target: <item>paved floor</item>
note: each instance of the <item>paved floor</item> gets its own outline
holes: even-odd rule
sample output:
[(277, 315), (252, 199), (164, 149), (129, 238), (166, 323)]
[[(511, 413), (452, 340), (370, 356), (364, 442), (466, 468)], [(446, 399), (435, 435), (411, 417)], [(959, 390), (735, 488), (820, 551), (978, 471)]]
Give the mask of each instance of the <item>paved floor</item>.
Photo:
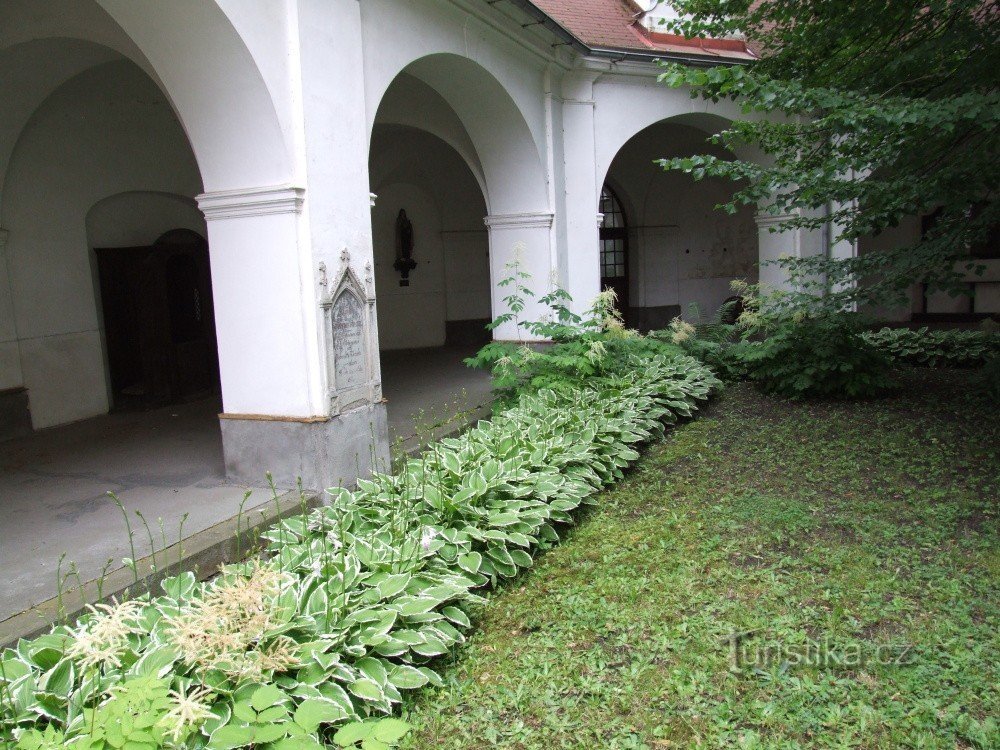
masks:
[[(113, 568), (132, 553), (123, 515), (107, 493), (114, 492), (128, 511), (137, 558), (151, 553), (150, 538), (136, 512), (141, 512), (149, 524), (157, 550), (177, 541), (183, 515), (185, 534), (202, 530), (238, 513), (244, 490), (225, 483), (218, 419), (219, 405), (214, 399), (149, 411), (107, 415), (0, 443), (0, 600), (0, 621), (57, 593), (57, 565), (63, 553), (62, 573), (74, 562), (83, 581), (97, 577), (109, 559)], [(255, 488), (246, 508), (269, 501), (270, 491)]]
[[(149, 555), (151, 544), (137, 511), (149, 522), (156, 550), (177, 541), (183, 516), (185, 535), (205, 529), (237, 514), (246, 489), (225, 482), (216, 400), (209, 400), (149, 411), (107, 415), (0, 443), (0, 621), (57, 593), (57, 565), (64, 552), (63, 575), (74, 562), (83, 581), (98, 576), (109, 559), (116, 568), (131, 552), (124, 517), (107, 493), (114, 492), (128, 510), (137, 557)], [(469, 350), (448, 348), (383, 353), (383, 378), (391, 437), (409, 448), (422, 440), (431, 425), (447, 422), (449, 417), (489, 401), (489, 381), (485, 373), (470, 370), (461, 363)], [(269, 489), (256, 487), (243, 509), (248, 510), (272, 500)]]
[(462, 361), (476, 352), (476, 347), (446, 347), (442, 348), (386, 351), (381, 353), (381, 365), (383, 380), (383, 394), (387, 401), (388, 422), (391, 442), (398, 449), (407, 451), (444, 432), (450, 432), (464, 424), (470, 415), (481, 414), (491, 401), (489, 373), (467, 367)]

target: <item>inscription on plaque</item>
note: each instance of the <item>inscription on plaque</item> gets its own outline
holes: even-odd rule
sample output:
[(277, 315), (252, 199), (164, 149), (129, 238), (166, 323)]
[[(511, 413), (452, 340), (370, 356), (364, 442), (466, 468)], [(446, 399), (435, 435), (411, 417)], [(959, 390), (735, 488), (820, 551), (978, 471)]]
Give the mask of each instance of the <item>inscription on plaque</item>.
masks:
[(366, 344), (364, 336), (364, 312), (362, 304), (353, 294), (344, 292), (333, 303), (331, 320), (334, 350), (334, 364), (335, 386), (338, 391), (364, 385), (367, 380), (366, 353)]

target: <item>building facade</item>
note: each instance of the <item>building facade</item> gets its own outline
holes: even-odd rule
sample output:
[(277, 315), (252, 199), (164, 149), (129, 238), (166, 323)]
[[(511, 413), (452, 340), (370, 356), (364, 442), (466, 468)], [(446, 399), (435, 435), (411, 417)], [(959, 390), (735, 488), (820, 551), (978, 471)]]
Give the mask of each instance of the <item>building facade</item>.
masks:
[[(269, 470), (279, 485), (320, 488), (348, 482), (387, 456), (379, 352), (476, 338), (487, 320), (504, 311), (502, 281), (515, 260), (539, 295), (561, 286), (582, 311), (605, 285), (615, 288), (630, 325), (660, 328), (692, 302), (709, 315), (729, 296), (733, 277), (757, 281), (759, 260), (824, 251), (819, 233), (771, 233), (776, 218), (715, 211), (733, 187), (662, 171), (653, 159), (705, 151), (705, 138), (740, 114), (733, 104), (707, 102), (657, 83), (658, 57), (698, 65), (753, 58), (739, 40), (694, 44), (649, 30), (639, 6), (622, 0), (77, 0), (0, 0), (0, 334), (0, 417), (8, 434), (73, 422), (152, 397), (168, 402), (218, 387), (223, 401), (220, 422), (227, 472), (234, 481), (256, 482)], [(522, 335), (510, 324), (493, 332), (501, 340)]]

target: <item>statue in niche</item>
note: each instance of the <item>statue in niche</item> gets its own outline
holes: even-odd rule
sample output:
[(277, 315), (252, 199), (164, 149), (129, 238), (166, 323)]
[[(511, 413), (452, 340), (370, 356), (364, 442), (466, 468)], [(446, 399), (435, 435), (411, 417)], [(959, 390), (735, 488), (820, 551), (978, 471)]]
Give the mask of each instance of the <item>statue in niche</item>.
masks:
[(401, 275), (400, 286), (409, 286), (409, 273), (416, 268), (417, 264), (412, 257), (414, 242), (414, 233), (412, 224), (408, 218), (404, 209), (400, 209), (396, 222), (396, 259), (393, 266)]

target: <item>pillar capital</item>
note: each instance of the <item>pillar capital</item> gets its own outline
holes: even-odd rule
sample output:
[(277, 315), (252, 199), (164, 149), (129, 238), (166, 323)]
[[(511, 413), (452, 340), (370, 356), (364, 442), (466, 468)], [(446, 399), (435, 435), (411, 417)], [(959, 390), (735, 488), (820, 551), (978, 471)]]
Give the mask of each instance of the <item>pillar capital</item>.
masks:
[(551, 228), (554, 218), (554, 212), (523, 212), (521, 213), (497, 214), (488, 215), (484, 219), (484, 224), (491, 229)]
[(207, 221), (260, 216), (276, 214), (297, 214), (301, 212), (304, 201), (305, 188), (288, 185), (276, 185), (207, 192), (197, 196), (196, 200)]
[(774, 227), (797, 217), (797, 214), (791, 213), (783, 213), (775, 214), (758, 212), (755, 216), (755, 222), (761, 229)]

